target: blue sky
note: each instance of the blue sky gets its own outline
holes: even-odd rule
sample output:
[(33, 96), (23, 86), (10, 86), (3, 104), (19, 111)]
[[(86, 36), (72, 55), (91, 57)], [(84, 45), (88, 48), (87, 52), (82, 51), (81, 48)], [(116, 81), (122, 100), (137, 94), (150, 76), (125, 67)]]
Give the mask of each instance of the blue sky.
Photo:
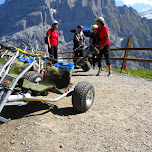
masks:
[(4, 3), (5, 0), (0, 0), (0, 4)]
[(116, 5), (119, 6), (123, 6), (124, 4), (128, 6), (128, 7), (132, 7), (138, 11), (138, 12), (142, 12), (147, 10), (152, 9), (152, 0), (114, 0), (116, 1)]
[[(114, 0), (116, 1), (116, 5), (119, 6), (123, 6), (124, 4), (128, 6), (128, 7), (132, 7), (138, 11), (138, 12), (142, 12), (149, 9), (152, 9), (152, 0)], [(0, 4), (4, 3), (5, 0), (0, 0)]]

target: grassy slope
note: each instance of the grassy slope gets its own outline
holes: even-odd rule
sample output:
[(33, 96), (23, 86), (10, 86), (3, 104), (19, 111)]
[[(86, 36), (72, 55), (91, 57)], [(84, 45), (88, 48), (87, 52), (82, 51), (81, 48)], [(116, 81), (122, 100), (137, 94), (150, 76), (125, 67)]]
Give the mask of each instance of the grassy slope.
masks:
[[(134, 70), (128, 69), (127, 71), (126, 69), (126, 74), (129, 74), (133, 76), (137, 76), (145, 78), (152, 79), (152, 71), (146, 70)], [(114, 69), (111, 71), (120, 72), (120, 70), (118, 69)], [(124, 73), (125, 73), (125, 72), (124, 71)]]

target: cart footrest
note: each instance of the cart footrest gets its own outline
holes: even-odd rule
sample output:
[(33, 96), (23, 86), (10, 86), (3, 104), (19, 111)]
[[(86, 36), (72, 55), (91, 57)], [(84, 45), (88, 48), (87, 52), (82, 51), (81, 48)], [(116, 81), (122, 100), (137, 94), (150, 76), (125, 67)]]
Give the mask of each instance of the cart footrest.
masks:
[(0, 122), (2, 122), (6, 123), (10, 121), (12, 119), (7, 119), (3, 117), (0, 116)]
[(43, 85), (39, 84), (33, 83), (25, 79), (24, 78), (23, 84), (23, 88), (29, 89), (35, 91), (39, 92), (43, 92), (50, 89), (50, 86)]

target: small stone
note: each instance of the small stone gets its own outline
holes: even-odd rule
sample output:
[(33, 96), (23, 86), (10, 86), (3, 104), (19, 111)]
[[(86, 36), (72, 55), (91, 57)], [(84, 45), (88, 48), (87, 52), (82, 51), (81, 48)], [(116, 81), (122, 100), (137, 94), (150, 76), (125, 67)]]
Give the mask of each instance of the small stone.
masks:
[(59, 118), (56, 114), (54, 117), (54, 118), (58, 119)]
[(65, 146), (61, 145), (60, 144), (60, 148), (63, 148)]
[(22, 145), (25, 145), (25, 142), (21, 142)]
[(15, 144), (17, 142), (14, 140), (9, 143), (11, 144)]
[(68, 116), (68, 119), (72, 119), (72, 116)]

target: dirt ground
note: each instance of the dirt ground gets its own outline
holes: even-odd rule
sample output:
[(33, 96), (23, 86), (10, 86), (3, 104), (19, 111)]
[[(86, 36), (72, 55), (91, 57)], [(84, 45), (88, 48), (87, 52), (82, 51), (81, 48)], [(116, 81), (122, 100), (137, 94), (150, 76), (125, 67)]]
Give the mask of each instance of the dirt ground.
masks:
[[(102, 71), (101, 76), (95, 76), (97, 69), (92, 69), (88, 72), (82, 72), (80, 69), (76, 74), (76, 70), (73, 74), (72, 81), (75, 84), (81, 81), (88, 81), (92, 83), (95, 89), (95, 98), (93, 106), (85, 113), (78, 113), (72, 108), (71, 97), (67, 97), (51, 105), (44, 104), (39, 102), (37, 103), (31, 103), (25, 106), (19, 107), (17, 106), (7, 107), (2, 111), (1, 116), (13, 119), (6, 124), (0, 124), (0, 152), (107, 152), (152, 152), (152, 132), (151, 128), (152, 124), (152, 81), (147, 79), (137, 78), (131, 76), (118, 73), (113, 73), (112, 77), (107, 77), (107, 71)], [(54, 95), (49, 94), (49, 98)]]

